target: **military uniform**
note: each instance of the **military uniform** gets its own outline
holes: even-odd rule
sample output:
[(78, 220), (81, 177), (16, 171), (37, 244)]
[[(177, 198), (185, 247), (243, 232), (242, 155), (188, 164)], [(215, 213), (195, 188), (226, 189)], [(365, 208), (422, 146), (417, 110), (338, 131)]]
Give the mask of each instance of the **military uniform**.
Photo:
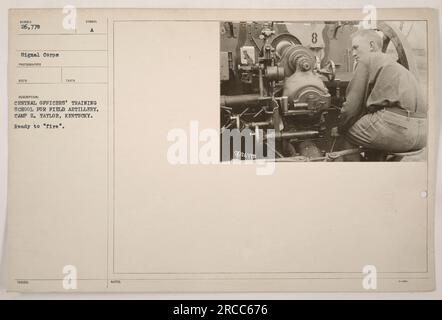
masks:
[(427, 106), (420, 92), (420, 86), (413, 74), (388, 55), (381, 52), (374, 52), (368, 54), (359, 60), (353, 78), (348, 85), (346, 99), (339, 117), (338, 132), (346, 137), (349, 142), (356, 145), (375, 149), (396, 152), (406, 152), (420, 149), (426, 146), (427, 130)]

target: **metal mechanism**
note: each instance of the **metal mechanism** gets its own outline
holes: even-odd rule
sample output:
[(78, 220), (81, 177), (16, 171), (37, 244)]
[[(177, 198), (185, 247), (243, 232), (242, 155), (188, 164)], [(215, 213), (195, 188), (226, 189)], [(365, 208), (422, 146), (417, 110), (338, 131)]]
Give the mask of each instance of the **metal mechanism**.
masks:
[(257, 92), (245, 94), (221, 97), (222, 119), (224, 123), (223, 129), (237, 129), (242, 130), (246, 128), (254, 130), (271, 128), (276, 132), (270, 136), (277, 140), (277, 154), (284, 157), (299, 154), (303, 154), (302, 150), (295, 150), (300, 147), (302, 142), (324, 137), (325, 131), (324, 114), (330, 107), (330, 95), (320, 76), (320, 70), (315, 69), (316, 61), (309, 49), (301, 45), (296, 37), (286, 34), (281, 34), (274, 38), (275, 32), (268, 23), (264, 23), (259, 37), (263, 42), (256, 59), (254, 46), (245, 45), (239, 48), (239, 64), (237, 68), (238, 76), (243, 84), (257, 86)]

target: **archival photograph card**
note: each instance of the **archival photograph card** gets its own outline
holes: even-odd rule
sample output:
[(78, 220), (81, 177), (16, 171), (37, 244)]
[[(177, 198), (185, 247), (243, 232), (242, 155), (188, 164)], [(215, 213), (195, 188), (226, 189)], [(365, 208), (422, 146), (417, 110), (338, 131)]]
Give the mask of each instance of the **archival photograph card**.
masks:
[(439, 107), (436, 99), (437, 15), (432, 9), (272, 10), (223, 10), (85, 9), (68, 6), (58, 9), (11, 9), (9, 15), (8, 101), (9, 123), (8, 225), (8, 290), (26, 292), (394, 292), (430, 291), (434, 289), (434, 233), (435, 179)]

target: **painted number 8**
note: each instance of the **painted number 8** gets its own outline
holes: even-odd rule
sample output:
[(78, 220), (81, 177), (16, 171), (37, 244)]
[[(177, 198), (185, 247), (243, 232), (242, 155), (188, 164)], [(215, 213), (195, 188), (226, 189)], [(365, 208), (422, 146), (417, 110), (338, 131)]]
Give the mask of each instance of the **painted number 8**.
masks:
[(312, 32), (312, 43), (315, 44), (317, 43), (318, 39), (318, 35), (315, 31), (313, 34)]

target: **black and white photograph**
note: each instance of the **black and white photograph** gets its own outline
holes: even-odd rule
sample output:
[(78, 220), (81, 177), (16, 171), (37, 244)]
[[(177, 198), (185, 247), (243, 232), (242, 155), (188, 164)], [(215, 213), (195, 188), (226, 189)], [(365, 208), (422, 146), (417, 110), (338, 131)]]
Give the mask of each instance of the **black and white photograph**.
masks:
[[(327, 161), (426, 161), (428, 84), (427, 29), (426, 21), (344, 21), (284, 22), (275, 21), (220, 22), (220, 119), (222, 160), (240, 159), (251, 160), (264, 157), (286, 162)], [(243, 139), (241, 144), (229, 143), (235, 135)], [(262, 144), (264, 152), (257, 151)]]

